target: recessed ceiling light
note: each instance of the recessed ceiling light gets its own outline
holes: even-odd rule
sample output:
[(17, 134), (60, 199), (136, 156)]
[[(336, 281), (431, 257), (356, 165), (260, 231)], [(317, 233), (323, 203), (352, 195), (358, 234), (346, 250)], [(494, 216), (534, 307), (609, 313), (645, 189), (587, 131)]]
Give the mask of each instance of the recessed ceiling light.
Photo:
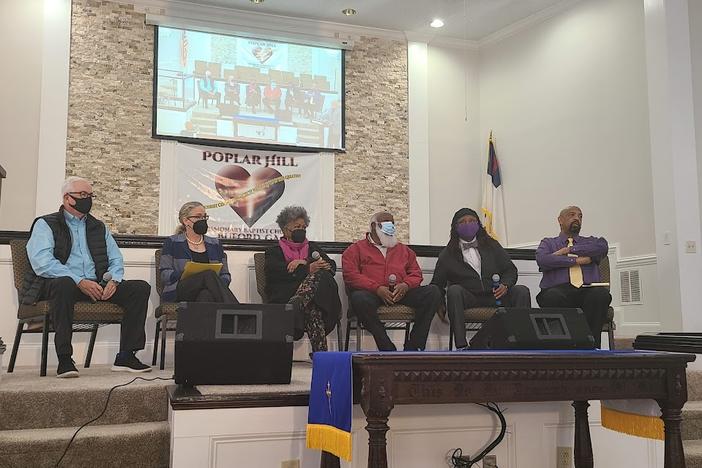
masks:
[(346, 16), (352, 16), (358, 13), (357, 12), (355, 9), (349, 8), (347, 8), (342, 10), (342, 14), (343, 14)]
[(256, 4), (260, 4), (264, 2), (264, 0), (249, 0), (253, 3)]
[(431, 27), (436, 28), (440, 28), (444, 26), (444, 21), (438, 18), (435, 18), (430, 24)]

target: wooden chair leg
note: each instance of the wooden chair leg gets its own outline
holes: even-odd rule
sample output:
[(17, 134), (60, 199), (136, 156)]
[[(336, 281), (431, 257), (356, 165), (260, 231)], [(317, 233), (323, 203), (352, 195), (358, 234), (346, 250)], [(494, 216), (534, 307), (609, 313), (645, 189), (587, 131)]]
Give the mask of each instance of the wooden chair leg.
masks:
[(357, 352), (361, 351), (362, 331), (362, 327), (359, 319), (357, 317), (356, 319), (356, 350)]
[(157, 319), (155, 327), (155, 334), (153, 347), (153, 351), (152, 366), (155, 366), (157, 363), (158, 349), (159, 345), (160, 325), (159, 320)]
[(613, 324), (610, 324), (610, 327), (608, 331), (608, 335), (609, 347), (610, 351), (615, 349), (615, 343), (613, 329)]
[(343, 349), (342, 333), (341, 326), (341, 322), (340, 318), (337, 322), (336, 326), (337, 334), (337, 350), (340, 351)]
[(408, 344), (410, 332), (411, 322), (407, 322), (406, 324), (405, 331), (405, 336), (403, 346), (406, 346), (407, 342)]
[(47, 370), (48, 346), (48, 337), (50, 324), (50, 320), (48, 314), (44, 316), (42, 335), (41, 363), (40, 368), (40, 376), (46, 376)]
[(11, 353), (9, 364), (7, 370), (8, 373), (12, 373), (14, 369), (20, 341), (23, 332), (24, 324), (23, 322), (19, 321)]
[(84, 366), (84, 368), (89, 368), (90, 366), (98, 329), (99, 325), (94, 323), (91, 333), (89, 344), (86, 355)]
[(351, 328), (351, 320), (347, 318), (346, 327), (345, 340), (344, 347), (344, 351), (348, 351), (349, 347)]
[(164, 316), (161, 321), (161, 347), (160, 354), (161, 352), (160, 361), (160, 369), (163, 370), (165, 369), (165, 365), (166, 343), (167, 327), (168, 319)]
[(453, 350), (453, 338), (454, 340), (453, 331), (451, 325), (449, 325), (449, 339), (448, 350), (451, 351)]

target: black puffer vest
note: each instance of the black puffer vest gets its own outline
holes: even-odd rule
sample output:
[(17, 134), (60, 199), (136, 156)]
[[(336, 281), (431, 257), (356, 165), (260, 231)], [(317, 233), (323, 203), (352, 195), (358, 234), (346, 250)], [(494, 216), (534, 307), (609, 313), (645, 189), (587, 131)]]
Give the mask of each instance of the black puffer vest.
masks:
[[(86, 236), (89, 250), (95, 266), (97, 280), (101, 279), (108, 268), (109, 263), (105, 238), (105, 224), (88, 214), (86, 220)], [(51, 229), (54, 237), (54, 257), (64, 265), (70, 256), (72, 244), (71, 232), (67, 225), (64, 214), (64, 210), (62, 206), (58, 212), (43, 216), (34, 220), (30, 232), (31, 237), (34, 226), (39, 219), (43, 219)], [(42, 296), (47, 278), (37, 276), (31, 268), (25, 275), (19, 296), (21, 303), (26, 305), (35, 304)]]

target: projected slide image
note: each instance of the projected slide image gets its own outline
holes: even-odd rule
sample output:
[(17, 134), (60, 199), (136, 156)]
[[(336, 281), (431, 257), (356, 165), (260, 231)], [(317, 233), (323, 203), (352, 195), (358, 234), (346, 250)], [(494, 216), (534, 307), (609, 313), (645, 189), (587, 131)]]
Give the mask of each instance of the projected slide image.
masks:
[(155, 100), (156, 136), (205, 139), (330, 149), (342, 149), (343, 109), (342, 50), (285, 43), (260, 39), (238, 37), (164, 27), (158, 27), (156, 93)]

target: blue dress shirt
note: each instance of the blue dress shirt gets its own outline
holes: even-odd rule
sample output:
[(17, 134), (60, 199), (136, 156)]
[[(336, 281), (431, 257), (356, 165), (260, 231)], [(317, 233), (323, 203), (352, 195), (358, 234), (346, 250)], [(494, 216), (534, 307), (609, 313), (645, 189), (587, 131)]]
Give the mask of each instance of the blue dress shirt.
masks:
[[(71, 277), (77, 285), (83, 278), (96, 281), (102, 280), (96, 278), (95, 264), (91, 256), (87, 242), (86, 229), (86, 217), (77, 218), (64, 210), (65, 219), (70, 232), (72, 243), (70, 255), (65, 265), (60, 262), (54, 255), (55, 240), (51, 229), (43, 219), (39, 219), (35, 225), (27, 245), (27, 252), (29, 260), (34, 271), (38, 276), (48, 278)], [(112, 275), (112, 280), (118, 282), (122, 281), (124, 274), (123, 257), (109, 229), (105, 226), (105, 238), (107, 249), (108, 263), (108, 270)]]

